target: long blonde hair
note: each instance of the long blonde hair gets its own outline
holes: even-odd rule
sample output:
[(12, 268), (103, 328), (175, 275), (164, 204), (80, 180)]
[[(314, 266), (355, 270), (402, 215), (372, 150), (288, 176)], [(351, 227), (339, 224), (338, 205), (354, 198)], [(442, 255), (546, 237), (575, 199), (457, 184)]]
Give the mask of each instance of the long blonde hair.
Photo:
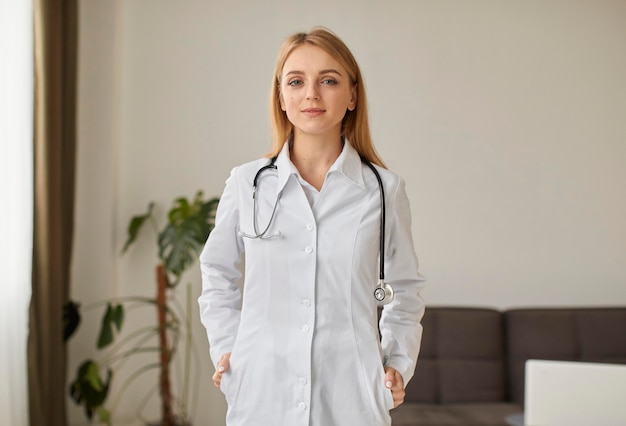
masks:
[(287, 140), (293, 136), (293, 126), (288, 119), (280, 104), (280, 93), (281, 77), (284, 65), (290, 54), (298, 47), (307, 44), (319, 47), (340, 63), (346, 70), (357, 95), (356, 105), (353, 111), (347, 111), (342, 123), (342, 133), (363, 159), (380, 166), (385, 167), (373, 144), (369, 128), (366, 92), (359, 66), (354, 57), (344, 42), (328, 29), (321, 27), (316, 27), (307, 33), (296, 33), (285, 40), (279, 52), (275, 68), (270, 99), (270, 116), (273, 140), (272, 149), (268, 157), (277, 156)]

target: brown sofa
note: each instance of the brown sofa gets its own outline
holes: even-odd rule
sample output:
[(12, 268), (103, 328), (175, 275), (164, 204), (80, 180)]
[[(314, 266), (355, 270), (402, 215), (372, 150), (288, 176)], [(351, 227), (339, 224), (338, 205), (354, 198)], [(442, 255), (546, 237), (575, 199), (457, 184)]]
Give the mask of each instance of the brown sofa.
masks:
[(499, 310), (484, 308), (430, 307), (423, 318), (424, 332), (420, 356), (414, 377), (406, 388), (405, 404), (391, 411), (393, 426), (451, 426), (455, 425), (472, 426), (506, 425), (505, 417), (523, 412), (524, 382), (524, 367), (526, 359), (549, 359), (626, 364), (626, 307), (610, 308), (547, 308)]

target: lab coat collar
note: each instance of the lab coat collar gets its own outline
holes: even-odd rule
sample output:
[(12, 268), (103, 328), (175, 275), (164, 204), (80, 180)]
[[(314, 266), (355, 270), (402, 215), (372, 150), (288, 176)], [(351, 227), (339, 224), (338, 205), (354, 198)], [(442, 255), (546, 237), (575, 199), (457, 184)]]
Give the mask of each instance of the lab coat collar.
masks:
[[(365, 188), (363, 173), (363, 165), (359, 155), (347, 140), (344, 140), (344, 146), (341, 153), (333, 165), (329, 168), (329, 173), (337, 171), (341, 173), (352, 182), (361, 188)], [(291, 175), (300, 175), (297, 169), (290, 159), (289, 150), (290, 142), (286, 141), (276, 160), (278, 177), (277, 194), (281, 193), (289, 179)]]
[(347, 178), (362, 189), (365, 188), (363, 173), (363, 164), (359, 155), (347, 140), (344, 140), (344, 147), (339, 157), (329, 170), (329, 172), (338, 171), (342, 173)]

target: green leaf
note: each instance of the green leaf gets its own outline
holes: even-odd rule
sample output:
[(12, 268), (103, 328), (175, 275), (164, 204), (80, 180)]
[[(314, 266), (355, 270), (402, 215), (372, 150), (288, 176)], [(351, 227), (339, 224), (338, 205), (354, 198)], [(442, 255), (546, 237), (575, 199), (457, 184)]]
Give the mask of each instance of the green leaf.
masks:
[(186, 220), (184, 219), (192, 215), (193, 215), (193, 205), (190, 205), (186, 198), (181, 197), (174, 201), (174, 207), (169, 211), (168, 216), (169, 223), (176, 224)]
[(97, 391), (102, 391), (102, 384), (100, 380), (99, 373), (98, 365), (94, 362), (88, 364), (88, 367), (86, 372), (85, 377), (91, 388)]
[(97, 343), (97, 348), (102, 349), (111, 344), (114, 339), (114, 333), (113, 326), (115, 326), (118, 332), (121, 330), (124, 318), (124, 311), (122, 305), (113, 306), (110, 302), (107, 303), (107, 307), (102, 319), (101, 327)]
[(176, 199), (173, 206), (168, 215), (169, 223), (158, 236), (159, 256), (169, 274), (174, 275), (176, 284), (183, 272), (193, 265), (199, 254), (209, 234), (214, 227), (215, 215), (219, 199), (215, 198), (204, 202), (202, 191), (198, 191), (191, 202), (184, 198)]
[(98, 415), (99, 422), (105, 423), (108, 425), (112, 424), (111, 414), (109, 410), (102, 406), (101, 406), (96, 409), (97, 416)]
[(112, 312), (112, 316), (113, 316), (112, 320), (115, 325), (118, 332), (120, 331), (124, 321), (124, 310), (123, 306), (120, 304), (115, 307), (115, 308)]
[(163, 262), (167, 271), (178, 277), (189, 267), (194, 263), (195, 259), (201, 248), (200, 244), (198, 244), (194, 235), (198, 231), (193, 229), (193, 223), (186, 222), (183, 226), (177, 228), (169, 224), (159, 237), (159, 243), (160, 247), (159, 256)]
[(154, 202), (151, 202), (148, 207), (148, 211), (143, 215), (139, 215), (132, 217), (127, 230), (127, 239), (122, 250), (123, 254), (127, 250), (130, 245), (135, 241), (140, 230), (145, 221), (151, 217), (154, 206)]
[(106, 380), (102, 380), (99, 375), (100, 368), (95, 361), (89, 359), (82, 363), (77, 370), (76, 376), (70, 385), (69, 393), (72, 399), (76, 404), (84, 406), (86, 416), (90, 419), (93, 417), (94, 412), (104, 408), (102, 406), (107, 397), (112, 377), (112, 371), (108, 368), (107, 373)]
[(113, 332), (110, 319), (111, 317), (112, 306), (111, 303), (107, 303), (107, 308), (104, 315), (102, 320), (101, 327), (99, 335), (97, 342), (97, 348), (101, 349), (107, 346), (112, 343), (113, 339)]

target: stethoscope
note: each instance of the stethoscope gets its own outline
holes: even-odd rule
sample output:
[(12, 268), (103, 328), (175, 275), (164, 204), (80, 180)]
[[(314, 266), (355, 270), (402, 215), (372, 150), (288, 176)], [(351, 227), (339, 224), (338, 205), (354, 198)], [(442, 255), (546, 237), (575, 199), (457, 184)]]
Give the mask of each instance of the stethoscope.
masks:
[[(386, 212), (384, 192), (382, 180), (379, 173), (371, 163), (363, 158), (361, 158), (362, 162), (367, 165), (376, 177), (379, 187), (381, 209), (380, 222), (379, 262), (379, 280), (373, 294), (376, 301), (381, 304), (389, 304), (394, 298), (394, 290), (392, 286), (384, 281), (384, 261), (385, 239), (385, 220)], [(253, 200), (253, 224), (254, 234), (247, 234), (240, 230), (239, 235), (251, 239), (271, 239), (281, 235), (280, 231), (273, 233), (268, 233), (270, 227), (274, 218), (280, 198), (280, 193), (277, 198), (272, 210), (269, 221), (263, 230), (259, 233), (257, 221), (257, 194), (259, 179), (262, 173), (267, 170), (271, 169), (278, 170), (275, 162), (278, 157), (272, 157), (269, 163), (258, 170), (253, 179), (253, 190), (252, 194)]]

